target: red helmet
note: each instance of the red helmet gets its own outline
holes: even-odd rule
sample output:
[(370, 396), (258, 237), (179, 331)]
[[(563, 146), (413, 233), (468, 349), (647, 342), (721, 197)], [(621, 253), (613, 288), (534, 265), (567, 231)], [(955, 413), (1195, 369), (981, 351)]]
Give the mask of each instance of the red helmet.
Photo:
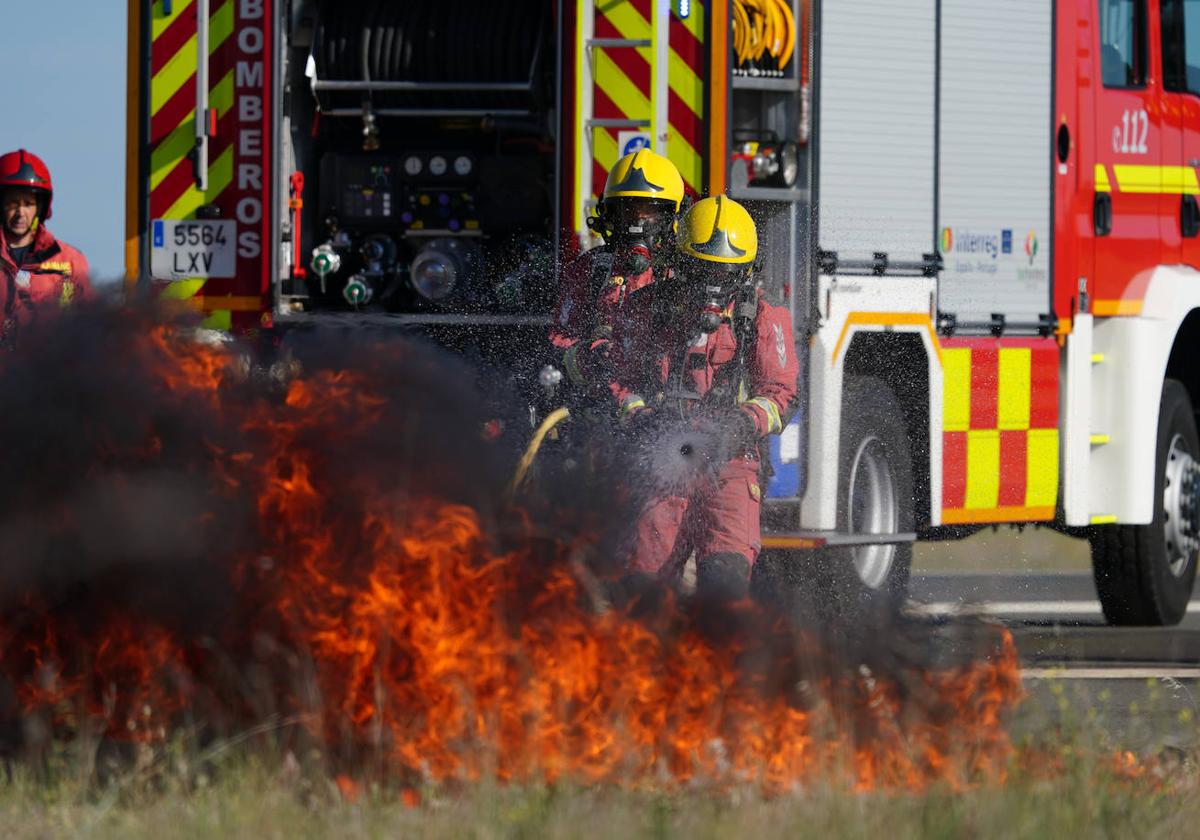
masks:
[(42, 159), (23, 149), (0, 156), (0, 190), (11, 187), (33, 190), (38, 197), (41, 205), (39, 216), (44, 221), (50, 219), (53, 194), (53, 186), (49, 170)]

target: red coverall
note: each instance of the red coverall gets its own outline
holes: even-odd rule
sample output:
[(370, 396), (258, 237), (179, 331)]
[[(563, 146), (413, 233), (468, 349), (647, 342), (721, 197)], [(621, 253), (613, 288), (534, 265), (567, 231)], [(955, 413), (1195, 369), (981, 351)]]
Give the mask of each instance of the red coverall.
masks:
[[(704, 477), (682, 492), (649, 499), (640, 516), (629, 566), (636, 570), (668, 576), (679, 573), (692, 549), (698, 558), (721, 553), (740, 553), (752, 566), (761, 548), (760, 513), (762, 489), (760, 485), (760, 454), (755, 444), (720, 467), (714, 477)], [(728, 319), (713, 333), (701, 335), (682, 352), (688, 336), (652, 328), (649, 295), (632, 294), (614, 335), (612, 392), (624, 410), (637, 410), (643, 402), (652, 409), (659, 405), (676, 366), (682, 360), (682, 386), (702, 398), (684, 403), (692, 411), (706, 407), (703, 397), (733, 372), (722, 368), (737, 362), (737, 339)], [(747, 354), (742, 384), (745, 390), (737, 409), (747, 413), (759, 438), (780, 432), (797, 408), (799, 365), (795, 351), (791, 316), (788, 309), (771, 304), (759, 293), (753, 329), (755, 336), (753, 352)]]
[(631, 294), (650, 285), (654, 280), (652, 268), (634, 273), (627, 263), (636, 256), (649, 261), (650, 251), (640, 244), (627, 253), (616, 257), (610, 247), (595, 248), (580, 255), (565, 267), (560, 285), (555, 320), (550, 329), (550, 343), (563, 350), (563, 371), (576, 386), (604, 387), (608, 380), (596, 358), (610, 346), (614, 326)]
[(48, 229), (43, 226), (38, 229), (21, 265), (17, 265), (9, 246), (5, 231), (0, 228), (0, 304), (3, 314), (3, 325), (0, 329), (0, 339), (10, 339), (19, 326), (31, 322), (37, 310), (62, 308), (91, 296), (88, 262), (80, 251), (53, 236)]

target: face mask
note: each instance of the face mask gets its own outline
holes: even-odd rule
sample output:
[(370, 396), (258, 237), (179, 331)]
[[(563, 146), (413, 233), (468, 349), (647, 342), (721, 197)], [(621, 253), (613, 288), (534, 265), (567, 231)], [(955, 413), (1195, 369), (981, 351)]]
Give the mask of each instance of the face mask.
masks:
[(613, 231), (613, 244), (617, 249), (628, 253), (633, 264), (629, 267), (632, 273), (640, 273), (651, 267), (651, 261), (649, 255), (653, 255), (664, 247), (674, 224), (674, 211), (670, 203), (632, 199), (614, 200), (608, 212)]
[(682, 259), (680, 267), (682, 288), (687, 299), (686, 311), (692, 313), (701, 332), (708, 334), (715, 332), (726, 318), (729, 305), (744, 277), (744, 266), (733, 266), (694, 259)]
[(728, 298), (728, 294), (724, 288), (719, 286), (706, 286), (704, 299), (700, 308), (699, 327), (703, 333), (710, 334), (716, 331), (721, 325)]

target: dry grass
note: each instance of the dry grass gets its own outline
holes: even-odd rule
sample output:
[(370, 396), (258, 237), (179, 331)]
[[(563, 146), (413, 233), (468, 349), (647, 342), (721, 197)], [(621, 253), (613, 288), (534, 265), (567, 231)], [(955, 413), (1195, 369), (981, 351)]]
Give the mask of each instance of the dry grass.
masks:
[(265, 760), (270, 752), (230, 752), (201, 772), (188, 765), (181, 750), (168, 760), (169, 771), (150, 776), (131, 770), (100, 785), (70, 772), (79, 759), (66, 750), (33, 774), (28, 765), (16, 765), (7, 783), (0, 783), (0, 823), (7, 837), (185, 838), (192, 837), (296, 838), (301, 837), (561, 838), (584, 837), (782, 837), (887, 838), (1190, 836), (1200, 821), (1200, 772), (1191, 756), (1176, 753), (1167, 767), (1156, 760), (1123, 770), (1110, 754), (1097, 755), (1083, 739), (1071, 738), (1053, 748), (1027, 744), (1014, 758), (1007, 785), (962, 792), (936, 790), (920, 794), (872, 793), (811, 789), (769, 799), (750, 790), (685, 790), (671, 793), (563, 786), (445, 786), (414, 791), (331, 778), (315, 756), (307, 769), (293, 758)]

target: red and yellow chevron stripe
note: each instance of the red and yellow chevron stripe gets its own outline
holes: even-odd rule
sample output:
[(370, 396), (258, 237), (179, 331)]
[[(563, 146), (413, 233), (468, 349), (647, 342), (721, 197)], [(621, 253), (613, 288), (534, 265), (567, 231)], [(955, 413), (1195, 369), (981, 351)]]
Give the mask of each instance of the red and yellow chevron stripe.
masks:
[[(239, 53), (239, 28), (246, 24), (257, 27), (260, 34), (269, 30), (270, 2), (251, 3), (252, 19), (238, 21), (238, 0), (209, 0), (209, 103), (215, 128), (209, 140), (208, 188), (202, 192), (195, 186), (193, 164), (189, 156), (195, 142), (196, 79), (198, 55), (196, 0), (174, 0), (168, 4), (158, 0), (146, 4), (150, 18), (147, 142), (150, 148), (148, 172), (144, 173), (143, 188), (148, 190), (149, 219), (193, 219), (201, 205), (218, 205), (224, 218), (233, 218), (239, 190), (234, 182), (240, 156), (237, 141), (244, 124), (235, 112), (238, 92), (235, 86), (246, 89), (246, 80), (237, 77), (239, 59), (245, 72), (247, 54)], [(160, 298), (181, 300), (208, 314), (209, 326), (226, 329), (257, 327), (265, 305), (258, 274), (265, 271), (262, 257), (249, 261), (239, 258), (237, 279), (184, 279), (160, 287)], [(254, 91), (268, 101), (266, 79), (255, 79)], [(255, 164), (266, 173), (267, 154), (255, 153)], [(257, 42), (267, 55), (265, 34)], [(268, 138), (263, 135), (261, 145), (267, 149)]]
[[(688, 17), (680, 20), (677, 7), (672, 4), (668, 34), (668, 52), (667, 155), (680, 170), (687, 188), (698, 194), (704, 187), (703, 155), (704, 73), (704, 32), (705, 4), (697, 0), (691, 4)], [(599, 47), (594, 50), (593, 116), (598, 119), (635, 120), (654, 120), (654, 49), (647, 47)], [(601, 39), (654, 40), (653, 0), (617, 0), (595, 5), (594, 38)], [(602, 193), (608, 172), (622, 154), (618, 144), (619, 128), (597, 127), (592, 130), (592, 200)]]
[(943, 524), (1051, 520), (1055, 516), (1059, 478), (1058, 395), (1059, 351), (1055, 338), (1019, 339), (945, 339), (942, 343), (943, 385)]

